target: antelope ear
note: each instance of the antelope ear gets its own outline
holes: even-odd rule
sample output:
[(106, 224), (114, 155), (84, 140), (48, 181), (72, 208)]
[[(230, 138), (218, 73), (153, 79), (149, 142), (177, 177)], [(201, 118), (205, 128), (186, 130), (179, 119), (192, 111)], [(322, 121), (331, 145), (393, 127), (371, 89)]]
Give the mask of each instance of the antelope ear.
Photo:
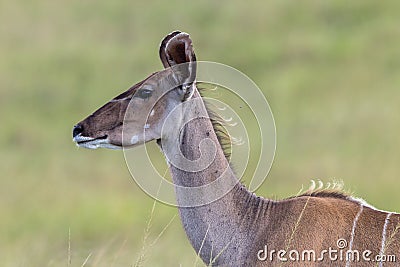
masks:
[(179, 31), (175, 31), (165, 37), (161, 42), (159, 52), (160, 58), (165, 68), (172, 68), (176, 79), (179, 85), (190, 85), (194, 82), (196, 74), (196, 59), (192, 44), (192, 41), (187, 33), (184, 33)]

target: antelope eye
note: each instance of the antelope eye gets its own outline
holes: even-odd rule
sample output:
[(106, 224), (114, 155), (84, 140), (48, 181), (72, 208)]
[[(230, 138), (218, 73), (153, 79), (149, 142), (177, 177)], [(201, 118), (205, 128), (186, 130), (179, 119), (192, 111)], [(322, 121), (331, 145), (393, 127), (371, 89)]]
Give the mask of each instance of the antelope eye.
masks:
[(148, 89), (141, 89), (135, 93), (134, 96), (137, 97), (144, 99), (146, 99), (150, 97), (152, 95), (153, 91)]

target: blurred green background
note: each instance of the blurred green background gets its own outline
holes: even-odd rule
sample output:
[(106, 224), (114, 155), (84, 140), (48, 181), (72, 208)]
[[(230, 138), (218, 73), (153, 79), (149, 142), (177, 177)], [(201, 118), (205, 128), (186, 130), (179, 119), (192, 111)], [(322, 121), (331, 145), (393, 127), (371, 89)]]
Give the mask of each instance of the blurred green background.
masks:
[(257, 193), (271, 198), (284, 198), (296, 193), (312, 179), (342, 179), (345, 183), (345, 188), (379, 208), (400, 212), (399, 176), (400, 148), (400, 22), (398, 1), (287, 1), (171, 1), (16, 1), (0, 1), (0, 148), (0, 266), (132, 266), (143, 255), (142, 266), (194, 266), (197, 259), (176, 216), (158, 240), (159, 234), (178, 211), (174, 208), (156, 203), (150, 230), (146, 230), (154, 201), (139, 189), (130, 177), (121, 151), (78, 149), (71, 141), (72, 126), (113, 97), (154, 71), (162, 69), (157, 55), (159, 42), (169, 32), (179, 29), (191, 34), (199, 60), (206, 60), (224, 63), (244, 72), (258, 84), (268, 99), (276, 120), (278, 142), (275, 161), (268, 178)]

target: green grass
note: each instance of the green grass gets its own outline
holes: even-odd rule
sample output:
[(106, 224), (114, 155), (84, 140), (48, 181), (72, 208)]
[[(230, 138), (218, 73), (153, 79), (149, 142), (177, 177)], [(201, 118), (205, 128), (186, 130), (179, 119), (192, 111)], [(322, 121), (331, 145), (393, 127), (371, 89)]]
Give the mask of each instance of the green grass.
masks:
[[(69, 266), (81, 266), (90, 254), (85, 266), (129, 266), (134, 264), (141, 251), (145, 231), (153, 200), (140, 190), (131, 179), (121, 152), (105, 150), (90, 151), (76, 148), (71, 141), (72, 126), (114, 96), (161, 67), (158, 57), (158, 44), (164, 35), (176, 29), (189, 32), (193, 38), (198, 59), (224, 63), (243, 71), (262, 88), (272, 108), (276, 120), (278, 142), (275, 161), (268, 178), (258, 193), (267, 196), (281, 198), (294, 194), (311, 179), (342, 179), (345, 187), (379, 208), (400, 211), (399, 179), (400, 143), (399, 135), (400, 93), (400, 34), (399, 1), (350, 1), (304, 1), (300, 4), (292, 1), (249, 1), (234, 3), (230, 1), (169, 2), (129, 1), (16, 1), (0, 2), (0, 125), (0, 266)], [(197, 260), (177, 217), (145, 257), (145, 266), (193, 266)], [(177, 213), (174, 208), (157, 203), (149, 236), (150, 244)]]

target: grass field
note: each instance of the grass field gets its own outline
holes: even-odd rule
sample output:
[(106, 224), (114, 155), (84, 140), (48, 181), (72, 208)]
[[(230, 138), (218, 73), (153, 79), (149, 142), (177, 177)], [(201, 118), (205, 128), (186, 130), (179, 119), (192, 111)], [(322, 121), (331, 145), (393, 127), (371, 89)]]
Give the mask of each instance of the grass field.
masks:
[[(173, 0), (168, 2), (154, 1), (17, 1), (0, 1), (0, 122), (0, 266), (132, 266), (143, 256), (142, 266), (195, 266), (201, 266), (183, 231), (175, 208), (156, 203), (150, 229), (146, 230), (154, 201), (139, 189), (130, 177), (121, 151), (78, 149), (71, 141), (72, 126), (113, 97), (162, 66), (158, 58), (158, 43), (168, 32), (178, 29), (191, 33), (198, 59), (224, 63), (244, 72), (257, 83), (267, 97), (275, 117), (277, 132), (277, 150), (274, 164), (266, 181), (256, 193), (273, 198), (283, 198), (296, 193), (312, 179), (330, 180), (339, 179), (345, 181), (345, 188), (379, 208), (400, 212), (400, 137), (400, 22), (398, 1), (305, 1), (301, 3), (289, 1), (204, 1), (182, 2)], [(172, 223), (163, 231), (173, 217)]]

